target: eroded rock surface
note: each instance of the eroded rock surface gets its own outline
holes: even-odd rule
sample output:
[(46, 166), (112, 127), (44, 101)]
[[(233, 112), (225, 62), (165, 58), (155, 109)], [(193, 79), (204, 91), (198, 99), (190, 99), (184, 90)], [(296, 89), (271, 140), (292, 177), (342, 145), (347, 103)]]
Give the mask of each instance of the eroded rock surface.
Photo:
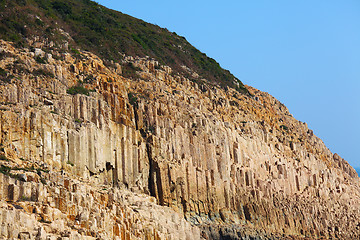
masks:
[[(89, 52), (81, 52), (80, 56), (43, 49), (16, 49), (9, 43), (2, 41), (0, 67), (6, 71), (0, 86), (0, 113), (2, 170), (0, 175), (1, 185), (1, 237), (29, 239), (61, 236), (76, 239), (90, 238), (117, 239), (276, 239), (330, 238), (351, 239), (360, 238), (360, 203), (359, 180), (355, 171), (339, 156), (330, 152), (319, 138), (303, 123), (294, 119), (285, 106), (268, 94), (249, 87), (250, 95), (243, 95), (232, 89), (223, 89), (203, 83), (195, 83), (182, 76), (173, 74), (170, 68), (148, 58), (125, 58), (124, 63), (130, 63), (141, 69), (133, 78), (123, 78), (120, 64), (106, 67), (99, 58)], [(85, 87), (94, 91), (72, 95), (69, 89), (73, 86)], [(37, 63), (35, 56), (41, 54), (48, 59), (45, 63)]]

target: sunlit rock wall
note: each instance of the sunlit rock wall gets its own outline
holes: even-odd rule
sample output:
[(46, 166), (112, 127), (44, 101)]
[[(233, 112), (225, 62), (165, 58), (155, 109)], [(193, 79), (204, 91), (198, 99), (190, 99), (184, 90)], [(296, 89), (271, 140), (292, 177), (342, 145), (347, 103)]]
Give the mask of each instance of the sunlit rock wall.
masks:
[[(250, 95), (240, 94), (232, 89), (223, 89), (205, 84), (199, 78), (197, 84), (172, 72), (170, 68), (160, 65), (154, 60), (135, 58), (125, 58), (141, 69), (138, 77), (131, 79), (122, 77), (120, 66), (107, 67), (94, 55), (83, 52), (82, 58), (75, 59), (69, 54), (64, 54), (57, 60), (48, 57), (48, 64), (39, 64), (34, 59), (34, 53), (28, 50), (18, 50), (3, 42), (2, 49), (13, 56), (2, 60), (0, 66), (9, 70), (18, 77), (11, 82), (0, 86), (1, 99), (0, 124), (1, 129), (0, 142), (6, 155), (16, 162), (30, 161), (42, 164), (53, 171), (64, 171), (75, 177), (99, 186), (107, 185), (153, 196), (160, 205), (170, 207), (191, 223), (203, 228), (202, 237), (211, 238), (217, 236), (237, 238), (247, 229), (253, 229), (255, 235), (273, 237), (281, 235), (303, 237), (347, 238), (359, 236), (359, 187), (356, 172), (337, 154), (333, 155), (305, 124), (294, 119), (284, 105), (269, 95), (249, 87)], [(88, 96), (80, 94), (70, 95), (66, 90), (80, 83), (92, 90)], [(8, 67), (20, 59), (28, 73), (20, 74)], [(40, 69), (47, 74), (34, 75), (30, 73)]]

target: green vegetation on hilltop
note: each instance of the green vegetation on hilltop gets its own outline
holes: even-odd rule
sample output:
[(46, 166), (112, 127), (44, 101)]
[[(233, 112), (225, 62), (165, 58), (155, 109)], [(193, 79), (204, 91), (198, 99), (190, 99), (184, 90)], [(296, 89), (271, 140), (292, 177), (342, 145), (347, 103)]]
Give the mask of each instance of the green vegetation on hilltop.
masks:
[(69, 44), (94, 53), (107, 60), (119, 62), (124, 54), (132, 56), (149, 56), (170, 67), (176, 72), (184, 74), (191, 79), (191, 75), (181, 66), (185, 66), (197, 72), (200, 76), (215, 84), (218, 84), (223, 87), (229, 86), (237, 89), (241, 92), (247, 92), (240, 80), (236, 79), (229, 71), (222, 69), (216, 61), (202, 53), (187, 42), (185, 38), (160, 27), (143, 21), (113, 10), (108, 9), (90, 0), (0, 0), (0, 10), (3, 16), (0, 26), (0, 37), (5, 40), (14, 41), (20, 46), (26, 45), (25, 38), (31, 38), (36, 35), (55, 42), (59, 46), (68, 40), (64, 31), (70, 34), (71, 38)]

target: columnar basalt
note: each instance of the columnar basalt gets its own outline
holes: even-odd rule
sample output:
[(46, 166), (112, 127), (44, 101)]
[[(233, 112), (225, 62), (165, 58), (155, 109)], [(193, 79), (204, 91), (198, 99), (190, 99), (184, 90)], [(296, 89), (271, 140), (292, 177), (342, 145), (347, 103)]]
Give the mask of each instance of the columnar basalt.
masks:
[[(260, 229), (287, 235), (329, 238), (333, 237), (352, 238), (359, 235), (358, 222), (354, 216), (358, 216), (359, 192), (357, 174), (347, 163), (336, 154), (333, 155), (305, 124), (294, 119), (289, 113), (285, 106), (267, 94), (248, 87), (253, 96), (244, 96), (231, 89), (225, 91), (215, 87), (199, 86), (181, 77), (176, 77), (166, 74), (158, 81), (141, 80), (132, 83), (132, 89), (139, 95), (138, 112), (145, 129), (151, 129), (148, 133), (150, 148), (150, 160), (154, 166), (150, 186), (154, 186), (151, 193), (162, 203), (184, 213), (187, 220), (199, 225), (220, 223), (245, 225), (250, 222)], [(329, 215), (328, 209), (338, 209)]]
[[(50, 54), (40, 50), (20, 49), (5, 41), (1, 41), (1, 52), (6, 53), (0, 61), (0, 67), (14, 77), (0, 85), (0, 139), (2, 156), (1, 191), (1, 212), (5, 219), (2, 223), (1, 237), (16, 238), (22, 234), (58, 236), (62, 234), (81, 240), (85, 235), (107, 239), (201, 239), (225, 238), (240, 239), (250, 236), (268, 239), (288, 238), (331, 238), (354, 239), (359, 238), (360, 197), (359, 180), (355, 171), (338, 154), (332, 154), (305, 124), (293, 118), (285, 106), (268, 94), (247, 86), (250, 94), (244, 95), (231, 88), (224, 89), (207, 83), (205, 79), (198, 79), (198, 84), (176, 74), (168, 67), (148, 58), (124, 58), (124, 64), (130, 63), (140, 69), (134, 78), (123, 78), (120, 64), (107, 67), (96, 55), (81, 51), (80, 57), (54, 51)], [(36, 223), (33, 230), (46, 233), (31, 233), (26, 225), (17, 235), (9, 235), (18, 226), (8, 218), (12, 214)], [(73, 85), (85, 90), (85, 94), (72, 94), (69, 90)], [(48, 63), (37, 63), (34, 57), (42, 53)]]

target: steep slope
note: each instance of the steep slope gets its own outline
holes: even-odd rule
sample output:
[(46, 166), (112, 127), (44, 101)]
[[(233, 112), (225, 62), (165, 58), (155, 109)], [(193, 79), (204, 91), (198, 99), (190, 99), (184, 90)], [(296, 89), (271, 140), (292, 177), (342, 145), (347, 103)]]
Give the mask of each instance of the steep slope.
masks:
[[(208, 83), (196, 83), (180, 73), (150, 57), (136, 57), (124, 55), (118, 63), (106, 65), (100, 57), (88, 51), (56, 46), (52, 42), (35, 35), (25, 40), (23, 45), (2, 40), (0, 51), (0, 159), (1, 163), (0, 174), (0, 238), (41, 239), (61, 237), (73, 239), (315, 239), (360, 239), (360, 198), (359, 179), (354, 169), (337, 154), (332, 154), (305, 124), (294, 119), (285, 106), (268, 94), (247, 86), (248, 95), (229, 87), (224, 88)], [(63, 31), (65, 42), (72, 42), (70, 34)]]

